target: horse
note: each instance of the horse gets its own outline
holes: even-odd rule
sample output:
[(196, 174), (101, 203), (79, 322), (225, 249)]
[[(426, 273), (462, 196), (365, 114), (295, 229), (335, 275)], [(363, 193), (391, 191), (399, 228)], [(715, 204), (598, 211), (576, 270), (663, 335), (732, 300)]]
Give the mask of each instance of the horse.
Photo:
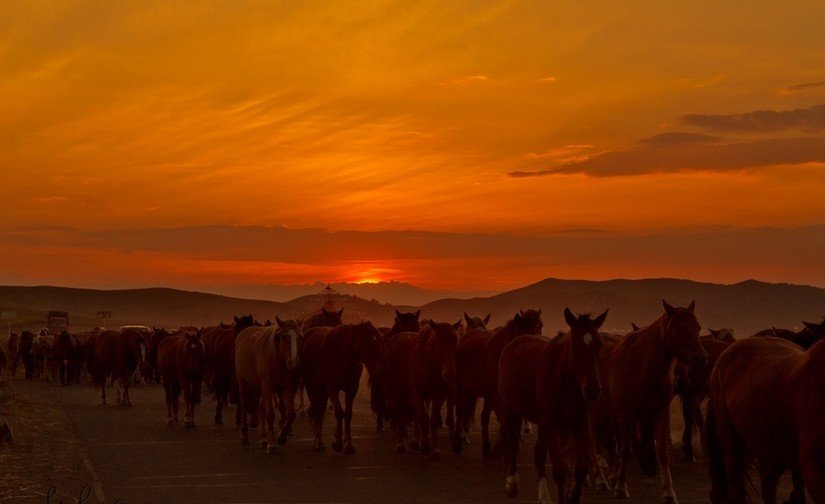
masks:
[(81, 363), (78, 359), (80, 355), (78, 351), (79, 341), (67, 331), (63, 330), (55, 339), (52, 351), (52, 357), (58, 365), (58, 373), (61, 385), (66, 385), (72, 382), (76, 374), (76, 370), (80, 367)]
[(818, 324), (803, 321), (804, 328), (798, 332), (786, 329), (781, 329), (773, 328), (760, 331), (753, 335), (755, 337), (766, 337), (764, 336), (776, 337), (788, 340), (800, 346), (804, 349), (807, 349), (825, 338), (825, 319), (823, 322)]
[(158, 350), (160, 342), (171, 334), (164, 328), (153, 327), (151, 332), (147, 336), (146, 341), (148, 350), (146, 361), (140, 372), (147, 383), (161, 383), (161, 376), (158, 367)]
[(465, 332), (476, 329), (487, 329), (487, 324), (489, 324), (491, 317), (491, 313), (488, 313), (485, 318), (474, 316), (476, 317), (470, 317), (465, 311), (463, 315), (466, 323), (465, 327), (464, 325)]
[(117, 403), (128, 407), (132, 406), (129, 394), (129, 387), (140, 366), (146, 362), (147, 348), (144, 335), (140, 332), (133, 329), (126, 329), (122, 331), (108, 330), (92, 334), (84, 345), (84, 358), (94, 386), (101, 386), (102, 405), (107, 403), (105, 382), (111, 377), (114, 385)]
[(701, 336), (700, 341), (708, 356), (707, 364), (696, 366), (687, 366), (678, 362), (674, 373), (676, 381), (676, 392), (681, 398), (682, 413), (684, 421), (684, 428), (682, 438), (682, 450), (686, 460), (691, 461), (696, 461), (693, 446), (693, 438), (694, 426), (701, 436), (704, 431), (704, 420), (700, 406), (708, 394), (709, 379), (712, 370), (720, 355), (735, 341), (732, 330), (728, 329), (715, 330), (711, 329), (710, 334)]
[(47, 381), (56, 380), (57, 374), (57, 363), (53, 356), (53, 349), (55, 342), (55, 336), (43, 330), (40, 334), (34, 337), (30, 352), (36, 378), (42, 377)]
[(266, 445), (268, 454), (276, 450), (276, 441), (274, 431), (274, 401), (277, 400), (281, 416), (280, 426), (281, 431), (277, 439), (278, 445), (284, 445), (296, 415), (294, 405), (295, 394), (299, 377), (299, 356), (302, 334), (300, 325), (294, 320), (283, 321), (276, 316), (276, 326), (268, 327), (249, 327), (238, 333), (235, 344), (235, 368), (239, 394), (238, 408), (241, 420), (241, 441), (244, 446), (249, 443), (247, 413), (262, 413), (264, 421), (260, 421), (260, 445)]
[(10, 368), (11, 376), (15, 377), (18, 364), (20, 360), (20, 336), (16, 333), (11, 333), (0, 336), (0, 350), (5, 355), (6, 363)]
[(34, 375), (34, 364), (31, 352), (34, 340), (34, 334), (29, 331), (22, 331), (20, 335), (18, 353), (20, 359), (24, 367), (24, 377), (27, 381), (33, 379)]
[[(400, 453), (406, 452), (407, 425), (413, 420), (418, 439), (413, 441), (413, 450), (417, 447), (422, 455), (429, 455), (436, 460), (442, 457), (437, 445), (437, 432), (440, 425), (440, 414), (442, 407), (452, 393), (455, 381), (455, 350), (458, 343), (458, 331), (461, 325), (460, 321), (454, 324), (435, 322), (429, 319), (419, 332), (401, 332), (391, 335), (386, 342), (382, 371), (386, 373), (386, 381), (391, 418), (396, 437), (396, 451)], [(448, 408), (448, 423), (452, 414)]]
[[(678, 360), (692, 366), (704, 366), (707, 361), (707, 354), (699, 339), (700, 326), (695, 315), (695, 301), (686, 308), (675, 308), (663, 300), (664, 314), (652, 324), (628, 334), (616, 344), (602, 371), (602, 381), (607, 385), (597, 404), (600, 417), (611, 419), (604, 426), (611, 430), (609, 438), (618, 439), (621, 452), (616, 473), (616, 486), (613, 492), (617, 498), (629, 498), (627, 474), (638, 432), (642, 432), (643, 444), (645, 431), (654, 432), (662, 489), (662, 501), (666, 503), (677, 503), (669, 467), (670, 407), (674, 394), (674, 366)], [(605, 442), (612, 465), (616, 466), (615, 442)]]
[(794, 343), (775, 337), (739, 339), (719, 357), (710, 377), (710, 398), (706, 426), (706, 440), (711, 482), (710, 501), (716, 504), (738, 504), (748, 502), (746, 484), (750, 462), (754, 461), (760, 472), (762, 497), (765, 503), (775, 504), (778, 480), (786, 470), (791, 470), (794, 488), (789, 503), (805, 502), (805, 486), (814, 502), (825, 502), (825, 437), (821, 434), (825, 419), (825, 343), (819, 342), (806, 351)]
[(334, 311), (326, 310), (326, 308), (322, 308), (320, 312), (311, 316), (302, 323), (302, 331), (306, 332), (310, 329), (316, 327), (334, 327), (341, 324), (344, 310), (343, 308), (338, 311)]
[(569, 496), (569, 502), (578, 504), (582, 487), (591, 466), (591, 449), (593, 442), (589, 419), (590, 403), (600, 396), (601, 386), (598, 369), (599, 355), (605, 345), (598, 331), (607, 318), (607, 310), (593, 320), (589, 314), (576, 316), (566, 307), (563, 315), (570, 331), (549, 341), (546, 337), (527, 335), (515, 338), (503, 348), (500, 360), (497, 386), (499, 415), (502, 420), (502, 458), (506, 468), (505, 491), (510, 498), (518, 494), (517, 466), (522, 420), (538, 424), (538, 436), (534, 450), (534, 463), (539, 479), (538, 495), (540, 504), (551, 504), (545, 473), (546, 456), (549, 451), (560, 504), (567, 502), (566, 485), (567, 466), (563, 446), (565, 438), (571, 437), (575, 454), (574, 485)]
[[(314, 437), (314, 449), (323, 451), (323, 422), (328, 400), (332, 402), (337, 422), (335, 436), (332, 446), (333, 450), (349, 454), (355, 453), (351, 434), (352, 408), (354, 399), (358, 391), (363, 368), (366, 365), (371, 378), (376, 376), (381, 353), (381, 334), (369, 321), (358, 324), (344, 324), (333, 327), (317, 327), (309, 329), (304, 335), (304, 339), (300, 352), (301, 374), (310, 402), (309, 411)], [(342, 407), (339, 395), (340, 391), (344, 393), (344, 406)]]
[[(236, 340), (239, 333), (250, 327), (257, 327), (252, 314), (240, 317), (234, 316), (234, 324), (207, 328), (202, 331), (202, 339), (205, 351), (205, 366), (204, 379), (212, 393), (212, 401), (216, 403), (214, 421), (216, 425), (222, 424), (222, 411), (228, 400), (238, 395), (235, 368), (235, 356)], [(241, 421), (239, 411), (236, 409), (236, 426), (240, 426)]]
[(460, 341), (456, 351), (456, 403), (457, 425), (453, 432), (452, 449), (455, 454), (463, 451), (464, 439), (471, 423), (474, 419), (477, 397), (483, 398), (484, 402), (481, 414), (482, 444), (481, 450), (484, 459), (489, 459), (493, 454), (490, 443), (489, 432), (490, 413), (495, 410), (495, 404), (498, 396), (497, 392), (499, 361), (503, 349), (509, 342), (522, 335), (540, 335), (542, 331), (541, 310), (521, 310), (505, 325), (495, 330), (477, 329), (467, 331)]
[(205, 352), (203, 343), (200, 338), (200, 334), (189, 331), (181, 331), (180, 333), (165, 337), (159, 342), (157, 350), (157, 368), (163, 383), (167, 407), (167, 425), (172, 425), (178, 421), (178, 406), (180, 394), (182, 390), (185, 404), (184, 427), (189, 428), (195, 427), (194, 407), (201, 402), (201, 389), (205, 359)]

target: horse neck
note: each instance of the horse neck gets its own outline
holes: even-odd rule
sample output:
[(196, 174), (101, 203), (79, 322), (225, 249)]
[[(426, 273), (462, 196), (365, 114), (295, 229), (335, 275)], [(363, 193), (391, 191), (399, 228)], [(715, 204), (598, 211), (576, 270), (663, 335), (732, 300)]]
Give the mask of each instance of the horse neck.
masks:
[(665, 344), (665, 332), (666, 328), (664, 315), (655, 322), (649, 326), (640, 330), (635, 333), (637, 340), (643, 348), (644, 362), (641, 369), (650, 376), (653, 377), (670, 374), (676, 357), (672, 355)]
[(572, 337), (568, 334), (563, 337), (557, 338), (550, 342), (548, 349), (548, 364), (550, 368), (556, 370), (554, 374), (560, 381), (566, 381), (570, 379), (576, 379), (576, 365), (573, 352)]

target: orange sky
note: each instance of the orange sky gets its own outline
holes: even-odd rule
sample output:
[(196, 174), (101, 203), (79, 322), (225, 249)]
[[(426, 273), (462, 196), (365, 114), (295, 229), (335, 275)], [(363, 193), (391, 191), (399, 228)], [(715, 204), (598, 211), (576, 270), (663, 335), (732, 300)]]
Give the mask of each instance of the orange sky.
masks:
[[(303, 283), (318, 280), (402, 280), (436, 288), (508, 288), (546, 276), (598, 278), (673, 275), (723, 281), (750, 277), (824, 285), (819, 263), (802, 265), (793, 254), (741, 264), (734, 258), (748, 247), (734, 230), (764, 227), (786, 229), (825, 224), (825, 47), (822, 43), (825, 3), (812, 0), (786, 5), (766, 0), (724, 5), (712, 1), (672, 2), (353, 1), (349, 2), (76, 2), (6, 1), (0, 24), (0, 216), (0, 283), (50, 283), (104, 286), (171, 284), (178, 286), (221, 285), (236, 277), (241, 282)], [(352, 248), (342, 234), (323, 257), (243, 258), (205, 246), (150, 251), (126, 250), (104, 240), (81, 245), (66, 239), (45, 243), (28, 231), (62, 227), (93, 233), (215, 225), (370, 231), (409, 230), (489, 235), (489, 243), (507, 242), (510, 236), (563, 236), (571, 231), (596, 230), (628, 243), (638, 236), (669, 236), (712, 229), (732, 230), (733, 241), (710, 261), (669, 263), (658, 253), (639, 251), (635, 262), (539, 253), (527, 262), (515, 249), (484, 255), (460, 239), (451, 253), (414, 259), (396, 251), (380, 257), (364, 249), (337, 256), (334, 247)]]

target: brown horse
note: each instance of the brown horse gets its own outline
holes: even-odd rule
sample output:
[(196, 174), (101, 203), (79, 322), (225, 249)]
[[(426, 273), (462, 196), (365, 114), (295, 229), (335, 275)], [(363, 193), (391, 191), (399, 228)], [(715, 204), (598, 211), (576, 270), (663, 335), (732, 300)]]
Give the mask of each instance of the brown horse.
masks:
[(163, 328), (159, 328), (153, 327), (151, 333), (148, 334), (146, 339), (147, 347), (147, 359), (141, 371), (141, 375), (143, 376), (147, 383), (161, 383), (161, 378), (158, 366), (158, 349), (161, 341), (171, 334)]
[(157, 350), (157, 367), (164, 386), (168, 414), (166, 423), (171, 426), (178, 421), (178, 404), (181, 391), (183, 391), (185, 406), (184, 426), (190, 428), (195, 426), (195, 420), (194, 416), (195, 406), (200, 403), (205, 356), (204, 346), (199, 334), (188, 331), (165, 337), (159, 342)]
[[(215, 424), (222, 424), (222, 411), (227, 402), (231, 397), (237, 399), (238, 395), (235, 368), (235, 358), (236, 338), (245, 328), (257, 326), (252, 315), (247, 315), (240, 317), (234, 316), (234, 324), (207, 328), (202, 331), (202, 340), (204, 344), (205, 358), (205, 364), (204, 381), (211, 390), (216, 407), (214, 420)], [(240, 426), (241, 421), (238, 410), (236, 410), (236, 426)]]
[(534, 450), (534, 461), (539, 480), (538, 495), (540, 504), (551, 504), (545, 473), (546, 456), (549, 450), (560, 504), (566, 503), (568, 495), (565, 490), (567, 467), (563, 448), (564, 440), (571, 436), (574, 445), (575, 461), (574, 485), (569, 496), (569, 502), (578, 504), (582, 487), (591, 466), (592, 435), (588, 416), (590, 404), (602, 393), (598, 369), (599, 355), (604, 346), (599, 331), (607, 316), (607, 311), (592, 320), (589, 315), (574, 316), (566, 307), (564, 317), (571, 331), (552, 340), (539, 336), (522, 336), (511, 341), (502, 352), (498, 377), (498, 405), (502, 426), (503, 461), (506, 468), (505, 492), (512, 498), (518, 494), (517, 464), (522, 420), (538, 424), (538, 437)]
[(714, 503), (739, 504), (750, 501), (745, 488), (751, 460), (755, 462), (761, 474), (761, 495), (766, 504), (775, 504), (778, 481), (787, 469), (792, 473), (794, 488), (789, 503), (803, 503), (805, 485), (814, 502), (825, 502), (825, 440), (822, 427), (825, 423), (825, 343), (819, 342), (806, 351), (797, 345), (779, 338), (745, 338), (733, 344), (720, 356), (710, 378), (710, 400), (706, 428), (707, 449), (711, 482), (710, 500)]
[[(612, 437), (618, 438), (621, 455), (618, 463), (615, 494), (617, 498), (629, 498), (627, 474), (638, 432), (649, 428), (655, 433), (657, 458), (659, 463), (662, 489), (662, 502), (676, 503), (669, 466), (670, 416), (670, 407), (674, 394), (674, 365), (679, 361), (695, 366), (703, 366), (707, 360), (707, 353), (699, 340), (700, 326), (694, 313), (695, 305), (694, 301), (686, 308), (675, 308), (663, 301), (665, 312), (656, 322), (627, 335), (616, 345), (602, 372), (602, 381), (606, 383), (606, 389), (599, 401), (600, 416), (611, 418)], [(615, 443), (608, 442), (606, 447), (612, 463), (616, 465)]]
[(127, 329), (121, 332), (110, 330), (92, 334), (84, 345), (84, 357), (94, 385), (101, 387), (102, 399), (102, 404), (107, 404), (105, 382), (111, 377), (114, 384), (117, 403), (127, 406), (132, 406), (129, 394), (129, 387), (140, 366), (146, 361), (147, 348), (144, 335), (140, 332), (132, 329)]
[(299, 356), (302, 334), (300, 325), (294, 320), (283, 321), (276, 316), (276, 326), (266, 327), (253, 326), (245, 329), (237, 336), (235, 351), (235, 367), (239, 392), (239, 401), (238, 408), (241, 420), (241, 440), (244, 445), (249, 444), (247, 411), (264, 419), (260, 423), (260, 443), (267, 446), (267, 453), (275, 452), (276, 442), (274, 431), (274, 401), (278, 401), (278, 406), (281, 414), (280, 431), (277, 443), (281, 445), (285, 444), (296, 415), (294, 405), (295, 394), (300, 374), (299, 365), (300, 361)]
[(497, 398), (498, 370), (501, 353), (506, 345), (517, 337), (523, 335), (540, 335), (542, 330), (541, 310), (520, 311), (506, 325), (495, 330), (477, 329), (469, 331), (460, 340), (456, 353), (456, 403), (457, 425), (453, 433), (452, 450), (459, 454), (463, 449), (466, 433), (475, 416), (476, 398), (481, 397), (484, 401), (481, 417), (482, 441), (482, 455), (486, 459), (492, 456), (489, 434), (490, 413), (494, 411)]
[[(413, 420), (418, 439), (414, 439), (412, 445), (413, 449), (419, 448), (421, 453), (440, 460), (441, 455), (437, 445), (437, 431), (439, 427), (441, 409), (454, 387), (455, 377), (455, 351), (458, 341), (458, 330), (462, 324), (437, 323), (430, 320), (419, 332), (400, 332), (389, 336), (385, 343), (382, 372), (386, 380), (386, 388), (392, 425), (396, 435), (396, 452), (406, 452), (405, 442), (408, 435), (408, 424)], [(453, 414), (448, 410), (448, 418)]]
[(792, 342), (802, 347), (803, 349), (807, 349), (825, 338), (825, 320), (821, 323), (817, 324), (803, 321), (804, 328), (797, 332), (786, 329), (779, 329), (775, 328), (767, 329), (758, 332), (753, 336), (762, 337), (766, 336), (782, 338)]
[(33, 346), (34, 338), (34, 334), (29, 331), (22, 331), (19, 338), (18, 355), (20, 360), (23, 364), (24, 368), (24, 376), (26, 380), (31, 380), (34, 376), (34, 364), (31, 351)]
[[(323, 449), (323, 422), (328, 400), (332, 402), (337, 423), (335, 437), (332, 446), (333, 450), (350, 454), (355, 453), (351, 433), (352, 408), (354, 399), (358, 391), (363, 368), (366, 365), (371, 378), (376, 376), (378, 364), (381, 356), (381, 334), (369, 321), (358, 324), (345, 324), (334, 327), (320, 327), (312, 328), (305, 334), (300, 354), (301, 373), (310, 401), (309, 413), (315, 439), (314, 447), (319, 450)], [(340, 391), (344, 393), (344, 406), (342, 406), (339, 396)]]
[[(387, 420), (391, 420), (390, 413), (390, 406), (387, 397), (388, 392), (386, 384), (381, 382), (378, 376), (374, 376), (370, 375), (369, 379), (370, 393), (370, 402), (371, 408), (376, 418), (376, 429), (379, 433), (384, 431), (384, 425)], [(388, 340), (396, 334), (408, 332), (418, 333), (421, 327), (420, 318), (421, 311), (403, 313), (396, 309), (393, 326), (390, 328), (379, 328), (382, 336), (382, 356)], [(382, 375), (382, 369), (384, 365), (383, 357), (379, 364), (378, 375)]]
[(62, 386), (72, 382), (75, 376), (80, 374), (77, 371), (82, 363), (78, 359), (82, 357), (78, 351), (79, 341), (67, 331), (62, 331), (55, 339), (54, 345), (52, 351), (52, 357), (58, 366), (58, 374)]
[(343, 308), (338, 311), (330, 311), (322, 308), (320, 312), (311, 316), (302, 323), (302, 330), (305, 332), (314, 327), (334, 327), (340, 325), (342, 322), (342, 318), (344, 310)]
[(700, 341), (708, 356), (707, 364), (696, 366), (687, 366), (679, 362), (675, 368), (676, 392), (680, 397), (684, 422), (684, 428), (682, 438), (682, 450), (687, 461), (696, 461), (693, 446), (693, 438), (694, 426), (701, 435), (704, 431), (704, 420), (700, 406), (708, 394), (709, 381), (711, 372), (720, 355), (734, 341), (731, 329), (723, 329), (719, 330), (710, 330), (710, 334), (699, 337)]

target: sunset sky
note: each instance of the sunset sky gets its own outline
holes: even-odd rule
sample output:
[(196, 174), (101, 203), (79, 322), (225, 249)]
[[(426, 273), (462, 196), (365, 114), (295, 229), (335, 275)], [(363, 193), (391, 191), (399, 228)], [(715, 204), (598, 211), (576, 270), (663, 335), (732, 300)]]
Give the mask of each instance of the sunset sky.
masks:
[(597, 1), (361, 1), (243, 2), (3, 1), (0, 29), (0, 283), (66, 285), (109, 288), (163, 285), (219, 291), (227, 285), (396, 280), (441, 290), (503, 290), (548, 277), (604, 279), (671, 276), (729, 283), (750, 278), (825, 286), (825, 3), (820, 0), (727, 2)]

